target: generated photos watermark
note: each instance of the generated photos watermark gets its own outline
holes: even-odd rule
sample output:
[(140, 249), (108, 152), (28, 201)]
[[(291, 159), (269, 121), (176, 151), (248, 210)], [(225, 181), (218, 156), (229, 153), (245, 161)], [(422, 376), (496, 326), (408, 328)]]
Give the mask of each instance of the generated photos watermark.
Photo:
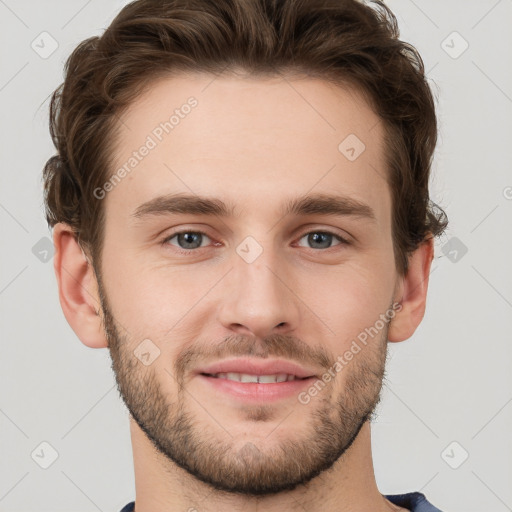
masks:
[(186, 103), (175, 109), (173, 114), (168, 119), (161, 122), (153, 129), (144, 142), (138, 149), (133, 151), (131, 155), (110, 177), (102, 186), (94, 189), (93, 194), (95, 198), (101, 200), (105, 198), (108, 192), (114, 189), (133, 169), (137, 167), (142, 160), (163, 140), (165, 136), (172, 132), (191, 111), (199, 104), (195, 97), (189, 97)]
[(369, 336), (372, 339), (379, 334), (386, 325), (395, 317), (396, 313), (402, 311), (402, 305), (395, 302), (385, 313), (381, 313), (379, 317), (372, 326), (366, 328), (358, 334), (357, 339), (353, 340), (349, 348), (343, 354), (338, 356), (335, 363), (318, 379), (305, 391), (298, 394), (298, 401), (302, 404), (308, 404), (311, 400), (315, 396), (326, 387), (328, 383), (332, 381), (341, 370), (346, 367), (353, 358), (367, 345)]

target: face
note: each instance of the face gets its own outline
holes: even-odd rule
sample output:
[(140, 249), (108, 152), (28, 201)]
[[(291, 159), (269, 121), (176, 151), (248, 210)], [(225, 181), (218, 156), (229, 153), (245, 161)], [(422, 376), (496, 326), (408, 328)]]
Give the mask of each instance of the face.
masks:
[(391, 234), (391, 195), (385, 180), (383, 126), (359, 94), (313, 79), (254, 79), (197, 75), (160, 79), (122, 115), (113, 171), (125, 168), (105, 189), (106, 222), (100, 286), (104, 323), (119, 390), (134, 420), (166, 459), (218, 489), (251, 495), (273, 494), (307, 482), (335, 464), (351, 444), (378, 404), (384, 372), (388, 332), (397, 282)]

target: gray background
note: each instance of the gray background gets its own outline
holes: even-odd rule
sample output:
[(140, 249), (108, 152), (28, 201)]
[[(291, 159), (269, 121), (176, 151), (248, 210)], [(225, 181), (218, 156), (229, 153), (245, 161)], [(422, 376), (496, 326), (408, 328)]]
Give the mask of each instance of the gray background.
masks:
[[(401, 37), (415, 45), (422, 55), (438, 101), (440, 136), (432, 178), (432, 198), (446, 209), (451, 223), (446, 235), (437, 242), (425, 319), (410, 341), (391, 345), (390, 362), (378, 421), (373, 425), (373, 445), (377, 482), (383, 494), (420, 490), (441, 510), (456, 512), (503, 512), (512, 509), (512, 361), (512, 273), (511, 269), (512, 162), (512, 0), (446, 1), (395, 0), (388, 2), (400, 21)], [(74, 335), (60, 309), (47, 227), (44, 221), (40, 178), (42, 167), (53, 151), (48, 131), (48, 96), (62, 80), (63, 62), (77, 44), (88, 36), (99, 35), (125, 2), (118, 0), (60, 1), (30, 1), (0, 0), (0, 93), (2, 133), (0, 207), (2, 242), (0, 275), (1, 337), (0, 377), (0, 511), (117, 511), (134, 497), (134, 479), (127, 411), (116, 392), (107, 349), (87, 349)]]

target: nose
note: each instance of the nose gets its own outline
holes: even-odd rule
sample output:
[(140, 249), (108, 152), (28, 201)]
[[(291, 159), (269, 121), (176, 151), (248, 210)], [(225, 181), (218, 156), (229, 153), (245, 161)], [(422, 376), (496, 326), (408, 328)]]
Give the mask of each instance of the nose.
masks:
[(236, 255), (233, 259), (234, 269), (227, 275), (218, 315), (219, 322), (228, 330), (238, 334), (251, 335), (261, 338), (277, 333), (284, 334), (296, 330), (299, 322), (299, 300), (293, 289), (293, 278), (290, 272), (290, 268), (285, 262), (279, 263), (269, 250), (265, 250), (254, 262), (248, 263)]

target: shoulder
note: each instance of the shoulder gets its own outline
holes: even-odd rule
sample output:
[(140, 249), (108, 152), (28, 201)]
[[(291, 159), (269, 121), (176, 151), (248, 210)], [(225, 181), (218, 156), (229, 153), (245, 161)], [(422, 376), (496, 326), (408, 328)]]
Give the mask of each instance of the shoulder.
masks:
[(120, 512), (132, 512), (134, 511), (134, 507), (135, 503), (134, 500), (123, 507)]
[(385, 495), (386, 498), (394, 504), (408, 509), (412, 512), (443, 512), (437, 508), (433, 505), (426, 499), (425, 495), (419, 492), (411, 492), (409, 493), (393, 495)]

